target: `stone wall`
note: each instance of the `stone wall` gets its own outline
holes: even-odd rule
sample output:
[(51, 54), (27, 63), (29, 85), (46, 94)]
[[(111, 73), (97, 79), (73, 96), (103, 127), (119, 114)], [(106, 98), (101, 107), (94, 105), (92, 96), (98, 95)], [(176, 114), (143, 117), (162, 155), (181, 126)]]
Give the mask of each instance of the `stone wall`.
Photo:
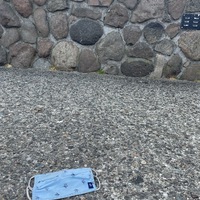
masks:
[(72, 0), (0, 0), (0, 65), (4, 65), (23, 68), (52, 69), (71, 71), (88, 72), (94, 72), (99, 70), (109, 74), (124, 75), (138, 77), (148, 76), (158, 78), (162, 77), (171, 78), (171, 77), (192, 80), (200, 79), (200, 31), (187, 31), (180, 29), (181, 16), (185, 13), (196, 13), (200, 12), (200, 0)]

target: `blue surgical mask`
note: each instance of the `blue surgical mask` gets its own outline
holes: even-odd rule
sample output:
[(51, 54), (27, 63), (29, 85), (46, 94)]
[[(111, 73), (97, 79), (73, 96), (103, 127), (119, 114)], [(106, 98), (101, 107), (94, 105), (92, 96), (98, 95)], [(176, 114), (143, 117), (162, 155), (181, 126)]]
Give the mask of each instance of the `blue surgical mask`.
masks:
[[(31, 200), (31, 198), (29, 194), (30, 190), (32, 193), (32, 200), (53, 200), (74, 196), (84, 194), (90, 192), (96, 191), (101, 188), (100, 187), (100, 182), (99, 184), (99, 188), (96, 187), (94, 177), (99, 181), (99, 180), (96, 175), (94, 176), (93, 173), (92, 169), (88, 168), (81, 168), (77, 169), (68, 169), (55, 172), (53, 172), (45, 174), (40, 174), (33, 177), (29, 180), (29, 183), (27, 189), (27, 196), (29, 200)], [(31, 181), (34, 177), (34, 185), (32, 189), (31, 185)]]

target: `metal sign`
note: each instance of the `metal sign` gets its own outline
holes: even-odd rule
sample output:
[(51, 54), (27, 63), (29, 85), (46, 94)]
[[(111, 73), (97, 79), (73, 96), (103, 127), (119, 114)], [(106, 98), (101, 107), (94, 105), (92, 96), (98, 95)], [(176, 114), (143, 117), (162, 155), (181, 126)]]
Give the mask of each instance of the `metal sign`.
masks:
[(184, 14), (182, 17), (181, 27), (182, 29), (191, 30), (200, 30), (200, 14), (194, 14), (188, 13), (190, 14)]

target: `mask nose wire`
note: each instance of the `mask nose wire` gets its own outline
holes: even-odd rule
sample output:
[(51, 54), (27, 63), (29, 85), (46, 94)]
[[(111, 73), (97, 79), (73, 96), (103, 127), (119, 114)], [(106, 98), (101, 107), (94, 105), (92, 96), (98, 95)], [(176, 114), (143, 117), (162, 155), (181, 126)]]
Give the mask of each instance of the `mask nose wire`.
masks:
[(98, 188), (96, 189), (97, 191), (100, 190), (101, 186), (101, 183), (98, 177), (98, 175), (96, 171), (97, 170), (92, 169), (92, 172), (94, 172), (94, 176), (96, 179), (98, 183)]

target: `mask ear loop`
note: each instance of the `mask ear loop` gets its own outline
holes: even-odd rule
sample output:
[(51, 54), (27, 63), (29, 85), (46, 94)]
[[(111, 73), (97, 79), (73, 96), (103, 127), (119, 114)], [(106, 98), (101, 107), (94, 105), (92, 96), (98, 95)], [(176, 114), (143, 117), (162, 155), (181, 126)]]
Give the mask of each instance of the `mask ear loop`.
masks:
[(26, 193), (28, 200), (31, 200), (31, 198), (29, 194), (29, 189), (31, 188), (27, 187), (26, 189)]
[(95, 178), (97, 175), (97, 174), (96, 170), (92, 169), (91, 169), (94, 174)]
[(98, 183), (98, 189), (97, 187), (96, 191), (100, 190), (101, 186), (101, 184), (99, 179), (96, 175), (95, 177)]
[(26, 193), (28, 200), (31, 200), (31, 198), (29, 194), (29, 190), (32, 191), (33, 189), (31, 186), (31, 181), (34, 177), (33, 175), (29, 180), (28, 185), (26, 189)]
[(98, 175), (96, 171), (93, 169), (92, 168), (92, 172), (94, 172), (94, 176), (96, 179), (98, 183), (98, 189), (97, 187), (96, 191), (100, 190), (101, 186), (100, 180), (99, 179), (97, 175)]
[(34, 177), (33, 175), (29, 180), (28, 185), (28, 189), (32, 191), (33, 189), (31, 186), (31, 182)]

